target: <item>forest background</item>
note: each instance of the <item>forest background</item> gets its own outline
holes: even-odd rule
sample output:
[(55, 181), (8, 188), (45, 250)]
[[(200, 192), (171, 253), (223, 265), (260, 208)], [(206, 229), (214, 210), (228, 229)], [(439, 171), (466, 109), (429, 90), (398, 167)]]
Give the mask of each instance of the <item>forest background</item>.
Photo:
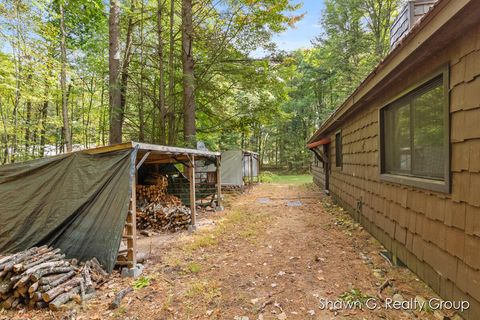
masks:
[(304, 144), (314, 131), (344, 100), (389, 51), (389, 27), (402, 5), (403, 0), (325, 0), (323, 13), (317, 18), (321, 27), (310, 48), (286, 52), (273, 41), (274, 36), (294, 27), (302, 18), (302, 4), (281, 0), (0, 0), (0, 164), (12, 163), (78, 149), (95, 147), (129, 140), (169, 145), (195, 147), (198, 141), (203, 141), (210, 150), (246, 149), (258, 152), (264, 167), (296, 171), (307, 170), (312, 157)]

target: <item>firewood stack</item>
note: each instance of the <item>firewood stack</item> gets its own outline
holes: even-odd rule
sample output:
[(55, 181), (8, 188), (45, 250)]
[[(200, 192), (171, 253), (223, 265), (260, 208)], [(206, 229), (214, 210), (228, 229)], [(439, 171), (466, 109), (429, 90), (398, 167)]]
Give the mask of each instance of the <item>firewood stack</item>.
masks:
[(108, 274), (104, 271), (95, 258), (87, 262), (81, 266), (77, 264), (75, 260), (66, 260), (65, 255), (61, 254), (60, 250), (45, 246), (33, 248), (0, 258), (0, 308), (9, 309), (19, 309), (23, 307), (34, 308), (49, 308), (54, 311), (58, 309), (70, 300), (82, 301), (93, 294), (96, 285), (104, 280)]
[(179, 198), (172, 195), (167, 194), (167, 189), (168, 183), (166, 177), (160, 175), (152, 177), (150, 181), (156, 183), (152, 185), (137, 185), (137, 229), (150, 229), (176, 231), (187, 228), (191, 220), (190, 208), (184, 206)]

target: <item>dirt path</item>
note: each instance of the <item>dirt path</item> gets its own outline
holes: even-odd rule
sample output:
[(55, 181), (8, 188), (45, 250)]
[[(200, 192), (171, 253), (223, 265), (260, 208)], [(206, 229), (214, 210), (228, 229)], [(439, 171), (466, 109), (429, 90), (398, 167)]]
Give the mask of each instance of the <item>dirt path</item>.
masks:
[[(365, 300), (369, 297), (377, 297), (377, 288), (387, 279), (394, 279), (394, 288), (387, 288), (383, 293), (384, 297), (391, 297), (397, 292), (407, 300), (419, 295), (428, 299), (435, 295), (407, 269), (391, 267), (378, 253), (381, 249), (378, 243), (356, 224), (339, 208), (334, 206), (313, 187), (289, 185), (271, 184), (256, 186), (245, 195), (227, 197), (227, 210), (209, 217), (215, 224), (207, 224), (193, 235), (187, 233), (149, 238), (140, 241), (144, 249), (150, 251), (151, 255), (146, 265), (145, 277), (140, 280), (121, 279), (117, 276), (100, 291), (98, 298), (88, 303), (86, 310), (78, 309), (76, 319), (311, 319), (435, 319), (435, 314), (381, 309), (376, 310), (360, 309), (321, 310), (322, 299), (333, 301)], [(113, 311), (106, 310), (114, 292), (134, 283), (145, 286), (126, 297), (121, 307)], [(26, 313), (22, 316), (43, 319), (62, 319), (63, 313), (51, 315), (43, 311)]]

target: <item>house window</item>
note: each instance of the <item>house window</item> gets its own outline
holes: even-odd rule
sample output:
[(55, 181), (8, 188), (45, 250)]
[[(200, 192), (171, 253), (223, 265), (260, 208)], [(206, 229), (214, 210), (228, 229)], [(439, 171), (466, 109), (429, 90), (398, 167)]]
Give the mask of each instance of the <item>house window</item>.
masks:
[(382, 156), (381, 171), (383, 179), (438, 191), (448, 192), (449, 177), (448, 98), (446, 87), (447, 74), (443, 73), (403, 96), (392, 103), (381, 109), (381, 150)]
[(342, 139), (341, 132), (337, 132), (335, 136), (335, 161), (336, 167), (342, 167), (343, 156), (342, 151)]

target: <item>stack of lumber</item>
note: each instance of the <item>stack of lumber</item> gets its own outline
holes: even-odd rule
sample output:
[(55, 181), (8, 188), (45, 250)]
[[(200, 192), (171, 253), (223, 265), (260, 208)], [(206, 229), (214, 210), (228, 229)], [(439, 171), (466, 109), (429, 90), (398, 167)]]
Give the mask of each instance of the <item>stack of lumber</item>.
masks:
[(151, 177), (149, 182), (156, 183), (152, 185), (138, 185), (136, 190), (137, 194), (137, 228), (142, 230), (145, 229), (176, 231), (187, 228), (190, 223), (191, 219), (190, 209), (184, 206), (179, 198), (172, 195), (167, 194), (167, 189), (168, 183), (166, 177), (160, 175)]
[(63, 305), (72, 299), (82, 301), (93, 294), (96, 284), (102, 282), (107, 275), (95, 258), (82, 265), (77, 265), (76, 260), (66, 260), (65, 255), (61, 254), (60, 250), (45, 246), (33, 248), (0, 258), (0, 308), (9, 309), (26, 307), (31, 308), (44, 308), (48, 307), (52, 310), (57, 310)]

